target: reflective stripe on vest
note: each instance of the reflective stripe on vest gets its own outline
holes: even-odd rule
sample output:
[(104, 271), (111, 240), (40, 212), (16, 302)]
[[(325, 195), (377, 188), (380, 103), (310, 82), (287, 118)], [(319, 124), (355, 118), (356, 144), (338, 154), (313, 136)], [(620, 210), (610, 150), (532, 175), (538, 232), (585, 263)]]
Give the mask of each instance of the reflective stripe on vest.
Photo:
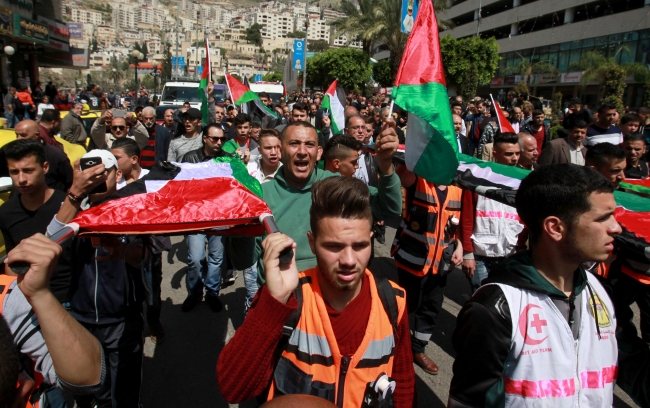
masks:
[[(35, 365), (33, 361), (30, 361), (32, 365), (31, 369), (34, 371), (34, 386), (30, 392), (31, 396), (26, 403), (26, 407), (29, 408), (33, 407), (38, 408), (40, 405), (40, 398), (41, 392), (40, 387), (43, 383), (43, 376), (35, 370)], [(17, 276), (9, 276), (5, 274), (0, 274), (0, 317), (3, 313), (3, 308), (6, 296), (12, 292), (11, 285), (12, 287), (13, 282), (17, 280)], [(32, 404), (31, 398), (36, 399)], [(20, 387), (20, 383), (16, 385)], [(39, 392), (35, 394), (36, 391), (40, 391)]]
[(395, 240), (391, 249), (391, 254), (395, 259), (397, 267), (418, 276), (424, 276), (430, 271), (434, 274), (438, 274), (438, 267), (444, 251), (456, 237), (454, 236), (449, 237), (445, 230), (449, 219), (452, 215), (459, 219), (462, 200), (462, 190), (455, 186), (448, 186), (445, 201), (441, 207), (437, 199), (437, 194), (435, 185), (418, 176), (414, 197), (407, 213), (407, 218), (403, 220), (396, 234)]
[[(391, 374), (396, 343), (390, 319), (387, 315), (377, 291), (375, 280), (369, 270), (365, 271), (371, 291), (371, 307), (369, 319), (364, 338), (359, 348), (352, 357), (341, 356), (332, 328), (317, 278), (317, 269), (313, 268), (300, 273), (300, 278), (311, 277), (310, 282), (302, 284), (302, 309), (299, 320), (289, 339), (289, 344), (283, 352), (275, 370), (269, 400), (275, 396), (298, 393), (315, 395), (347, 408), (361, 407), (367, 383), (376, 380), (381, 373)], [(398, 321), (401, 321), (406, 308), (404, 297), (396, 296), (398, 311)], [(340, 373), (344, 358), (349, 361), (347, 373)], [(400, 288), (392, 282), (393, 288)], [(344, 383), (339, 383), (342, 377)]]
[(513, 253), (515, 249), (519, 235), (523, 229), (523, 224), (520, 223), (519, 217), (515, 208), (488, 198), (482, 196), (478, 196), (475, 214), (475, 223), (473, 233), (471, 237), (474, 247), (474, 253), (478, 255), (489, 257), (502, 257), (507, 256)]
[[(547, 295), (502, 284), (497, 284), (503, 291), (509, 306), (513, 330), (509, 355), (504, 365), (505, 369), (503, 379), (506, 407), (535, 407), (542, 406), (565, 407), (599, 407), (612, 406), (614, 385), (617, 375), (617, 363), (618, 351), (615, 337), (616, 321), (611, 300), (594, 275), (587, 273), (589, 287), (583, 290), (580, 305), (581, 309), (579, 325), (579, 340), (574, 340), (572, 331), (564, 317)], [(594, 310), (598, 317), (599, 339)]]

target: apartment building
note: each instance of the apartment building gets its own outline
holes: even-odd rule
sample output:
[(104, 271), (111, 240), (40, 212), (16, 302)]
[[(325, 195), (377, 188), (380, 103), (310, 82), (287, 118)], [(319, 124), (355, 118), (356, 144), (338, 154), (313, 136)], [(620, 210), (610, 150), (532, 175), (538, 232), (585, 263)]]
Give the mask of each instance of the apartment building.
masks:
[[(571, 64), (580, 60), (581, 56), (590, 51), (597, 51), (619, 63), (638, 62), (650, 66), (650, 0), (461, 0), (452, 2), (452, 7), (438, 15), (440, 19), (451, 20), (456, 28), (442, 32), (443, 36), (449, 34), (456, 38), (461, 38), (478, 35), (484, 38), (495, 37), (499, 46), (501, 59), (497, 75), (486, 90), (513, 88), (519, 81), (525, 80), (536, 95), (548, 98), (560, 90), (565, 97), (580, 96), (591, 105), (596, 103), (597, 86), (580, 87), (583, 72), (571, 72)], [(523, 59), (533, 64), (544, 61), (556, 67), (561, 75), (538, 74), (527, 77), (506, 74), (518, 66)], [(627, 105), (639, 106), (643, 91), (641, 84), (636, 83), (633, 78), (629, 78), (624, 100)]]
[(120, 3), (113, 5), (112, 16), (112, 22), (113, 26), (116, 30), (125, 29), (135, 29), (139, 21), (138, 16), (138, 8), (139, 7), (125, 4)]
[(263, 26), (261, 33), (263, 38), (273, 39), (280, 38), (286, 38), (286, 34), (294, 31), (294, 20), (292, 14), (288, 12), (268, 11), (263, 12), (257, 12), (253, 14), (253, 24), (259, 24)]
[(76, 7), (70, 7), (70, 13), (71, 21), (73, 22), (93, 24), (94, 25), (99, 25), (103, 24), (103, 18), (101, 13), (96, 11), (88, 10)]
[[(314, 14), (310, 14), (309, 19), (309, 26), (307, 32), (307, 40), (323, 40), (329, 43), (330, 41), (330, 27), (327, 21)], [(305, 31), (305, 21), (304, 17), (295, 17), (294, 31)]]

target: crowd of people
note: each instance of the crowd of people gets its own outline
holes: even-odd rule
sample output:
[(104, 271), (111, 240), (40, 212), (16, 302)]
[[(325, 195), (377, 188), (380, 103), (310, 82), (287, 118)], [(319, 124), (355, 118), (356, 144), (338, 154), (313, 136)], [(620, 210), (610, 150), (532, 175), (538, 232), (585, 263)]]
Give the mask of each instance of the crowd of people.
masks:
[[(514, 207), (459, 187), (433, 184), (399, 163), (396, 155), (408, 138), (408, 115), (383, 95), (347, 95), (344, 130), (334, 132), (331, 112), (322, 106), (322, 92), (293, 93), (287, 101), (274, 101), (263, 91), (258, 97), (277, 117), (214, 100), (212, 84), (208, 84), (208, 120), (189, 104), (165, 111), (162, 124), (158, 124), (146, 90), (130, 97), (136, 108), (125, 110), (126, 98), (91, 84), (82, 94), (60, 92), (51, 84), (37, 105), (10, 89), (4, 99), (5, 117), (18, 138), (1, 149), (0, 173), (13, 179), (13, 196), (0, 207), (0, 228), (8, 254), (0, 289), (0, 408), (42, 401), (53, 407), (64, 407), (72, 394), (78, 407), (140, 407), (145, 321), (154, 344), (164, 343), (166, 333), (161, 321), (162, 254), (172, 246), (169, 237), (144, 235), (75, 239), (61, 248), (48, 239), (82, 211), (109, 198), (126, 185), (154, 174), (158, 163), (201, 163), (225, 156), (242, 161), (257, 182), (281, 232), (250, 239), (197, 233), (184, 236), (187, 253), (186, 297), (181, 309), (188, 314), (204, 299), (213, 313), (222, 312), (221, 289), (234, 283), (241, 271), (246, 289), (245, 303), (237, 306), (247, 317), (218, 357), (216, 372), (219, 390), (228, 402), (282, 400), (306, 406), (372, 407), (412, 407), (418, 405), (414, 364), (433, 376), (440, 368), (424, 350), (434, 333), (449, 273), (459, 266), (474, 292), (459, 314), (452, 340), (456, 353), (448, 407), (511, 406), (612, 406), (615, 381), (642, 406), (650, 405), (650, 289), (649, 266), (629, 259), (613, 240), (622, 230), (614, 218), (614, 195), (624, 178), (647, 178), (646, 143), (650, 141), (650, 108), (619, 112), (607, 103), (592, 113), (575, 98), (569, 100), (562, 127), (552, 136), (544, 112), (522, 95), (508, 93), (500, 108), (483, 99), (449, 99), (458, 152), (531, 172), (520, 185)], [(368, 271), (375, 242), (386, 242), (386, 220), (401, 219), (390, 249), (399, 277), (395, 283)], [(57, 137), (88, 148), (83, 158), (71, 165)], [(103, 112), (88, 133), (81, 119), (82, 101)], [(495, 109), (502, 109), (517, 133), (501, 132)], [(641, 336), (632, 322), (632, 302), (641, 310)], [(27, 274), (17, 276), (10, 266), (17, 261), (30, 264)], [(285, 262), (280, 255), (292, 248), (293, 260)], [(99, 159), (96, 166), (81, 166), (89, 158)], [(70, 110), (62, 120), (60, 110)]]

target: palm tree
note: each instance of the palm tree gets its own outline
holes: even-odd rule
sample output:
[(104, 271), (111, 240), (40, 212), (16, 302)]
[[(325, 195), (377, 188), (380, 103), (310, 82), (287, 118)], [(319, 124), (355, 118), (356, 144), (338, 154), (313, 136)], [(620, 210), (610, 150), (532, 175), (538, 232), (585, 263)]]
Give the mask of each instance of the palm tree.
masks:
[[(351, 41), (356, 38), (362, 41), (362, 50), (369, 54), (376, 45), (381, 44), (390, 52), (390, 63), (392, 76), (396, 76), (408, 36), (401, 32), (401, 18), (402, 0), (342, 0), (340, 8), (348, 17), (336, 20), (331, 24), (337, 31), (337, 35), (347, 35)], [(434, 9), (438, 12), (447, 9), (447, 0), (424, 0), (433, 1)], [(450, 27), (453, 23), (438, 19), (439, 28), (445, 29)]]

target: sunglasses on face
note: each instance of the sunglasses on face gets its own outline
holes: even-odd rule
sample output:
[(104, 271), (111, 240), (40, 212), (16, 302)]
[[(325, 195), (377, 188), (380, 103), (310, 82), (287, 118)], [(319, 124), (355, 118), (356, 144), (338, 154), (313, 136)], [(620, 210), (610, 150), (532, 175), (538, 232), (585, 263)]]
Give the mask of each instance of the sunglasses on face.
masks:
[(111, 126), (111, 130), (121, 130), (119, 131), (125, 130), (126, 126)]
[(224, 143), (228, 140), (227, 139), (226, 137), (218, 137), (206, 136), (211, 142), (215, 143), (219, 141), (220, 141), (223, 143)]

